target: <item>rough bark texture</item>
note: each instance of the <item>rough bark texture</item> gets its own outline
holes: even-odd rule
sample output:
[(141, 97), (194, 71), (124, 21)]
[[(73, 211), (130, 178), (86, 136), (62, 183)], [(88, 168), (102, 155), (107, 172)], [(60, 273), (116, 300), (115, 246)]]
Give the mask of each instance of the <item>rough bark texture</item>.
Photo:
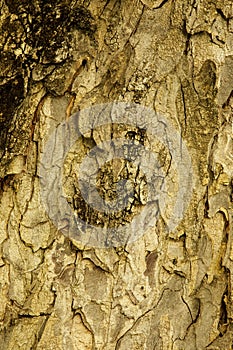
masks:
[[(93, 0), (89, 1), (51, 0), (1, 0), (0, 5), (1, 10), (0, 65), (0, 240), (1, 245), (0, 276), (0, 349), (5, 350), (51, 349), (106, 350), (142, 349), (187, 350), (232, 350), (233, 338), (233, 296), (232, 283), (233, 265), (232, 236), (232, 200), (233, 152), (232, 148), (233, 68), (233, 4), (231, 0)], [(105, 103), (111, 101), (128, 101), (147, 106), (168, 117), (185, 140), (192, 158), (195, 186), (187, 212), (177, 229), (169, 233), (165, 229), (166, 220), (161, 216), (153, 229), (136, 241), (123, 247), (105, 249), (86, 247), (62, 234), (52, 223), (42, 205), (39, 190), (38, 163), (45, 143), (54, 128), (73, 113), (94, 104)], [(67, 185), (67, 197), (75, 209), (79, 209), (86, 219), (93, 220), (93, 214), (80, 207), (81, 200), (75, 191), (77, 184)], [(103, 138), (107, 130), (98, 130), (95, 135), (84, 135), (79, 150), (84, 153), (98, 142), (98, 136)], [(104, 188), (112, 164), (107, 164), (100, 174), (100, 187)], [(70, 165), (75, 159), (73, 152), (67, 166), (66, 179), (73, 175)]]

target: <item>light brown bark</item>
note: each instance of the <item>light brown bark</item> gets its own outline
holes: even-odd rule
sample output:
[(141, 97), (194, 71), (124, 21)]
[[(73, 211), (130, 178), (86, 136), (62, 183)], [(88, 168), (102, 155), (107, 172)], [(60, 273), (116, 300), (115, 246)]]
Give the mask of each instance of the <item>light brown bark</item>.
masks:
[[(231, 0), (189, 0), (163, 1), (155, 0), (53, 1), (48, 3), (40, 0), (26, 1), (1, 0), (0, 99), (0, 299), (0, 348), (4, 350), (54, 349), (87, 350), (161, 349), (166, 350), (227, 350), (232, 348), (233, 339), (232, 280), (232, 186), (233, 164), (232, 144), (233, 72), (233, 5)], [(76, 238), (64, 235), (51, 220), (45, 210), (40, 196), (39, 167), (41, 156), (47, 141), (56, 127), (76, 112), (92, 106), (115, 101), (128, 102), (147, 107), (166, 118), (180, 134), (191, 156), (194, 186), (190, 201), (183, 218), (174, 230), (166, 231), (166, 218), (161, 213), (155, 226), (135, 241), (123, 246), (105, 248), (86, 246)], [(122, 216), (110, 219), (88, 210), (80, 197), (72, 166), (81, 156), (109, 135), (118, 135), (122, 131), (100, 128), (90, 135), (85, 135), (67, 159), (64, 182), (68, 202), (86, 220), (103, 225), (120, 224)], [(111, 198), (115, 192), (105, 190), (106, 182), (110, 187), (121, 178), (116, 171), (122, 166), (122, 178), (127, 178), (126, 165), (110, 163), (99, 172), (100, 195)], [(143, 197), (134, 204), (134, 209), (123, 218), (127, 221), (144, 207)], [(135, 188), (141, 188), (144, 179), (141, 173), (136, 181), (134, 166), (132, 178)], [(165, 168), (169, 151), (160, 149)], [(123, 131), (133, 132), (128, 125)], [(139, 136), (139, 130), (133, 129), (134, 135)], [(171, 190), (175, 194), (177, 182)]]

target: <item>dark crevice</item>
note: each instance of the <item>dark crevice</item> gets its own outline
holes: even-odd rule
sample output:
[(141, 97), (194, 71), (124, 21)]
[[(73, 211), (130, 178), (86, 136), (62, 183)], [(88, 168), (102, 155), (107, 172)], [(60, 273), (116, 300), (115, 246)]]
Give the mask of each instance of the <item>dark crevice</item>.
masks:
[(218, 325), (219, 335), (221, 337), (226, 333), (228, 324), (228, 317), (227, 306), (228, 294), (228, 290), (226, 290), (223, 295), (222, 297), (220, 309), (220, 317)]
[(228, 19), (223, 12), (222, 9), (216, 7), (216, 10), (219, 15), (226, 21), (228, 20)]
[(163, 0), (160, 5), (154, 8), (154, 10), (161, 8), (170, 0)]

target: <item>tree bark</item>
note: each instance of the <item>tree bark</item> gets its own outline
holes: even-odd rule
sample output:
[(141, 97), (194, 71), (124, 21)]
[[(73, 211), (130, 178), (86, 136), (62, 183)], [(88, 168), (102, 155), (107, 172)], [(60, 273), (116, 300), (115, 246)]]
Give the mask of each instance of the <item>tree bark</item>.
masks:
[[(132, 0), (76, 0), (29, 1), (1, 0), (0, 113), (0, 346), (4, 350), (54, 349), (103, 350), (143, 349), (148, 350), (223, 350), (231, 349), (233, 341), (232, 242), (232, 197), (233, 155), (232, 151), (233, 65), (233, 4), (231, 0)], [(82, 196), (76, 174), (76, 167), (92, 149), (102, 148), (104, 141), (122, 138), (135, 150), (149, 149), (150, 154), (157, 154), (167, 184), (164, 204), (161, 208), (161, 195), (155, 203), (156, 219), (153, 225), (137, 228), (139, 236), (128, 241), (122, 236), (104, 236), (95, 244), (70, 230), (70, 224), (50, 216), (52, 211), (59, 212), (52, 175), (61, 154), (54, 151), (59, 143), (64, 144), (70, 136), (58, 138), (60, 125), (68, 125), (77, 111), (83, 118), (78, 130), (85, 129), (85, 110), (91, 115), (91, 106), (94, 113), (93, 121), (105, 108), (128, 109), (142, 114), (143, 108), (158, 117), (160, 140), (151, 128), (128, 122), (99, 124), (79, 133), (75, 144), (63, 155), (64, 165), (62, 181), (67, 202), (77, 217), (104, 232), (111, 232), (130, 223), (145, 208), (150, 188), (140, 165), (135, 163), (132, 154), (122, 159), (115, 157), (99, 167), (96, 184), (100, 197), (109, 203), (116, 198), (117, 188), (126, 191), (126, 180), (133, 185), (133, 195), (122, 210), (110, 214), (93, 208)], [(176, 139), (165, 137), (162, 129), (163, 119), (168, 129), (179, 135), (182, 151), (190, 155), (190, 167), (176, 163)], [(174, 205), (178, 193), (183, 193), (182, 217), (173, 226), (168, 223), (177, 215)], [(46, 208), (41, 193), (49, 181), (51, 192)], [(50, 159), (49, 171), (43, 172), (44, 159)], [(192, 186), (186, 188), (184, 182), (192, 178)], [(41, 178), (41, 172), (47, 176), (45, 186)]]

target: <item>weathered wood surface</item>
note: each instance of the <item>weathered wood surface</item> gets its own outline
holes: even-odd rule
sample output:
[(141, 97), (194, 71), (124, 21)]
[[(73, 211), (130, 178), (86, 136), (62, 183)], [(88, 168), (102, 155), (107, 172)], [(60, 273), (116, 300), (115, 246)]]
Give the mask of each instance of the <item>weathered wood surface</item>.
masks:
[[(232, 184), (233, 168), (232, 127), (233, 89), (233, 4), (231, 0), (163, 0), (99, 0), (83, 1), (1, 0), (0, 5), (1, 16), (0, 49), (0, 242), (0, 349), (5, 350), (53, 349), (76, 350), (122, 350), (126, 349), (165, 350), (231, 350), (233, 341), (232, 240)], [(55, 128), (74, 113), (90, 106), (114, 101), (129, 102), (148, 107), (169, 119), (186, 144), (191, 158), (195, 184), (186, 213), (176, 229), (167, 232), (166, 219), (161, 214), (155, 226), (133, 243), (120, 247), (106, 249), (86, 246), (62, 234), (48, 217), (41, 202), (38, 170), (41, 154), (49, 137)], [(91, 135), (84, 135), (81, 142), (67, 160), (64, 183), (68, 200), (88, 220), (97, 221), (93, 213), (80, 208), (80, 200), (71, 164), (77, 162), (76, 152), (84, 154), (110, 131), (100, 128)], [(99, 185), (103, 196), (114, 195), (104, 190), (114, 169), (119, 169), (119, 165), (110, 163), (100, 172)], [(141, 186), (144, 177), (140, 177), (135, 186)], [(97, 217), (104, 224), (105, 217)], [(138, 169), (132, 168), (133, 177)]]

